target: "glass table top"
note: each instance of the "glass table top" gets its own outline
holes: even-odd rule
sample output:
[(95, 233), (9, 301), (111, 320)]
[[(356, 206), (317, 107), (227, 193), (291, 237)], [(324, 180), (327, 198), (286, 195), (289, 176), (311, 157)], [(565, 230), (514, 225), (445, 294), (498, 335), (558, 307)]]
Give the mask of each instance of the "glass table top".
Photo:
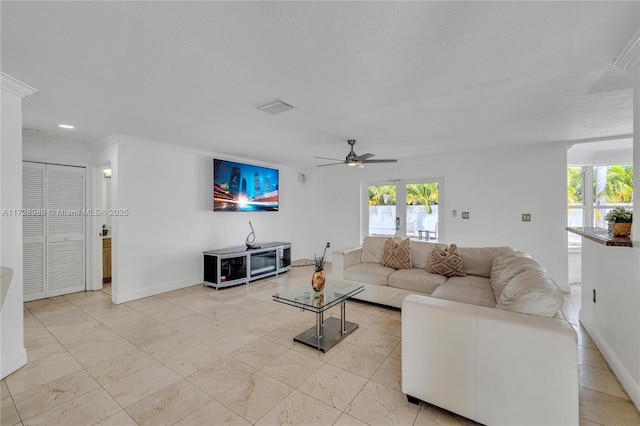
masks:
[(273, 300), (279, 302), (287, 304), (311, 311), (317, 312), (321, 312), (339, 304), (365, 289), (361, 284), (338, 281), (332, 281), (328, 279), (322, 292), (315, 292), (312, 288), (310, 283), (291, 289), (285, 290), (277, 294), (273, 295)]

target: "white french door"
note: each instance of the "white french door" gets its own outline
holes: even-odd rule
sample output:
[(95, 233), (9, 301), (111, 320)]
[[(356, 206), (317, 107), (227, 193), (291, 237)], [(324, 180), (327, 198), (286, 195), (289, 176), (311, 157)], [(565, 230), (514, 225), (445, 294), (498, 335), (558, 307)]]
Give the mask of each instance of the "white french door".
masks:
[(367, 182), (362, 185), (364, 205), (362, 221), (362, 235), (394, 236), (435, 242), (440, 238), (441, 210), (438, 208), (442, 200), (442, 178), (430, 178), (428, 179), (416, 179)]
[(36, 300), (85, 290), (85, 169), (81, 167), (66, 166), (27, 162), (23, 162), (23, 207), (24, 301)]

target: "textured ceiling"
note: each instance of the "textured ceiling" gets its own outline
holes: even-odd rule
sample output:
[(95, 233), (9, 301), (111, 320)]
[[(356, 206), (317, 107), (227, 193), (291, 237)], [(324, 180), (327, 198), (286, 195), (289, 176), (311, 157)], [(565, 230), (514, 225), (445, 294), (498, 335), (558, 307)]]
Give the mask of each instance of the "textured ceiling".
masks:
[[(640, 27), (640, 2), (137, 2), (1, 2), (1, 70), (39, 90), (24, 106), (24, 127), (39, 129), (39, 137), (91, 143), (112, 132), (194, 147), (271, 163), (305, 167), (323, 163), (312, 156), (343, 158), (348, 151), (346, 139), (357, 138), (356, 152), (403, 158), (467, 149), (617, 136), (632, 133), (632, 95), (628, 73), (608, 66)], [(254, 107), (281, 97), (299, 108), (273, 117)], [(57, 123), (70, 122), (77, 127), (73, 132), (58, 130)]]

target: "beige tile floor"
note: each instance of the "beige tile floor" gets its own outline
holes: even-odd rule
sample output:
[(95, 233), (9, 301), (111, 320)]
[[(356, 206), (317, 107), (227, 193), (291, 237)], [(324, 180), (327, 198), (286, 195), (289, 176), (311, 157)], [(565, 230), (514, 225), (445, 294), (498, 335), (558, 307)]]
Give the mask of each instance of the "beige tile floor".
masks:
[[(282, 289), (308, 282), (312, 272), (311, 267), (298, 267), (283, 275), (224, 290), (195, 286), (120, 305), (111, 304), (108, 285), (102, 292), (86, 292), (26, 303), (24, 311), (25, 341), (29, 364), (1, 381), (1, 424), (6, 426), (23, 424), (106, 425), (164, 424), (195, 425), (224, 424), (357, 425), (376, 424), (423, 425), (466, 425), (474, 423), (428, 404), (410, 405), (401, 391), (400, 311), (364, 303), (348, 302), (347, 313), (349, 319), (360, 324), (360, 329), (326, 354), (292, 342), (293, 336), (314, 324), (314, 315), (273, 301), (272, 295)], [(580, 418), (583, 425), (639, 425), (640, 416), (591, 339), (577, 321), (581, 292), (578, 285), (566, 300), (563, 310), (578, 332), (580, 347)], [(338, 310), (329, 314), (339, 316)]]

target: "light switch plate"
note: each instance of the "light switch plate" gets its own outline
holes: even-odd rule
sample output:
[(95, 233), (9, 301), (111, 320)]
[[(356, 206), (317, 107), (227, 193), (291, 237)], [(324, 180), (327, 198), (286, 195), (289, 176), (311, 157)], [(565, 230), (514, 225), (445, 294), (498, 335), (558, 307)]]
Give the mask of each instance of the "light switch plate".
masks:
[(464, 219), (468, 219), (470, 218), (469, 213), (470, 212), (462, 212), (461, 215), (462, 215), (461, 218)]
[(522, 216), (522, 221), (525, 222), (530, 222), (531, 220), (531, 214), (523, 213)]

